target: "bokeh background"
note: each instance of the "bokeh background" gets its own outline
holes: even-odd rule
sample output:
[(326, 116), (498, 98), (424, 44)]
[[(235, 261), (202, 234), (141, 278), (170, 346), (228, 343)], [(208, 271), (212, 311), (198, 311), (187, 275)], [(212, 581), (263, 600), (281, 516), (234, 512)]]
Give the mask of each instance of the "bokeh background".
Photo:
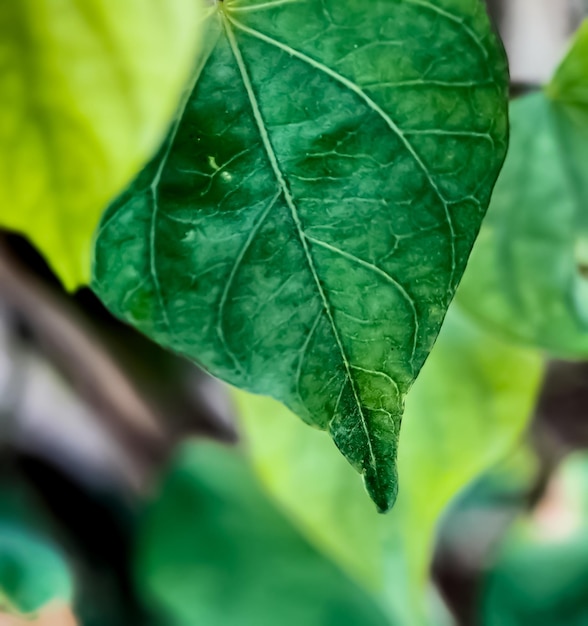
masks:
[[(514, 339), (482, 336), (467, 319), (449, 323), (435, 353), (448, 378), (432, 385), (409, 405), (406, 428), (413, 414), (440, 410), (439, 422), (452, 419), (452, 407), (461, 405), (462, 397), (442, 395), (465, 374), (451, 359), (471, 358), (482, 370), (470, 404), (477, 415), (454, 415), (462, 432), (436, 456), (415, 446), (406, 503), (392, 522), (377, 516), (353, 482), (355, 477), (324, 449), (319, 433), (306, 436), (289, 415), (274, 417), (281, 409), (235, 395), (193, 365), (165, 351), (113, 318), (88, 289), (66, 292), (36, 249), (24, 238), (6, 231), (0, 234), (0, 591), (0, 625), (27, 623), (15, 613), (18, 605), (37, 625), (131, 626), (213, 626), (443, 624), (503, 626), (588, 624), (588, 361), (520, 344)], [(583, 0), (488, 0), (488, 9), (502, 35), (510, 60), (513, 98), (523, 97), (549, 82), (588, 10)], [(510, 402), (499, 429), (496, 405)], [(443, 433), (428, 433), (433, 445), (443, 446)], [(488, 458), (474, 446), (487, 442)], [(433, 380), (435, 363), (422, 376)], [(312, 483), (325, 481), (323, 491)]]

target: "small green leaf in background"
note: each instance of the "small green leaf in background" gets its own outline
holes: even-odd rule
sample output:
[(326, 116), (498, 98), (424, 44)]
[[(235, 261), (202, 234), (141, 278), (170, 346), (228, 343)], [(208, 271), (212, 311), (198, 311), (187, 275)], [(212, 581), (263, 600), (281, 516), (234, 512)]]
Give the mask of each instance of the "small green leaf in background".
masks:
[(46, 606), (58, 602), (70, 604), (73, 599), (74, 584), (72, 572), (66, 557), (53, 540), (44, 516), (37, 508), (35, 503), (21, 487), (17, 487), (5, 480), (0, 480), (0, 612), (28, 615), (38, 612)]
[(479, 320), (506, 335), (545, 348), (558, 355), (577, 357), (588, 355), (588, 21), (580, 28), (570, 52), (545, 90), (516, 100), (511, 104), (511, 137), (509, 154), (495, 191), (489, 211), (468, 266), (459, 295), (460, 303)]
[(229, 0), (217, 4), (207, 24), (212, 49), (191, 97), (160, 154), (104, 216), (97, 241), (93, 287), (110, 309), (161, 343), (196, 360), (216, 376), (238, 387), (279, 399), (304, 420), (329, 432), (338, 447), (363, 477), (369, 492), (381, 512), (391, 508), (397, 493), (396, 454), (404, 397), (429, 353), (466, 264), (507, 149), (507, 64), (480, 0), (370, 0), (296, 0), (264, 3), (257, 0)]
[(147, 604), (176, 626), (338, 626), (386, 626), (387, 620), (370, 597), (306, 541), (266, 497), (248, 463), (239, 452), (217, 444), (200, 443), (185, 446), (178, 454), (164, 481), (161, 491), (148, 510), (139, 540), (136, 567), (137, 585)]
[(483, 626), (582, 626), (588, 621), (588, 498), (588, 457), (584, 454), (569, 458), (555, 477), (542, 501), (532, 517), (522, 519), (510, 530), (486, 576), (482, 591), (481, 614)]
[(397, 505), (389, 516), (382, 518), (374, 514), (365, 496), (354, 482), (350, 468), (331, 450), (324, 434), (305, 428), (274, 401), (236, 391), (236, 397), (248, 449), (257, 472), (266, 489), (309, 539), (387, 606), (394, 623), (405, 625), (425, 623), (424, 596), (436, 525), (443, 511), (460, 490), (509, 451), (521, 435), (531, 415), (542, 372), (542, 359), (536, 352), (512, 346), (486, 332), (473, 323), (453, 305), (435, 347), (408, 399), (401, 440), (399, 469), (402, 485)]
[(40, 250), (69, 289), (89, 281), (92, 237), (102, 211), (152, 154), (165, 131), (192, 68), (199, 39), (199, 23), (203, 9), (199, 0), (60, 0), (14, 0), (0, 2), (0, 212), (0, 226), (24, 233)]
[(73, 583), (68, 565), (56, 547), (25, 527), (0, 522), (0, 612), (17, 612), (23, 614), (34, 614), (48, 604), (58, 601), (70, 604), (73, 596)]

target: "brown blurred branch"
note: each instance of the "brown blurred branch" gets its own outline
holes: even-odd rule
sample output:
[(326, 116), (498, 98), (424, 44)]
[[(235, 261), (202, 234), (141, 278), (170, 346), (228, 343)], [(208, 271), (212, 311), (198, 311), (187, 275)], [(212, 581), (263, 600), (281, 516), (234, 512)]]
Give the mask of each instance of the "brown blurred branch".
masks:
[(0, 297), (11, 310), (23, 319), (36, 340), (59, 370), (74, 386), (80, 394), (99, 413), (107, 427), (139, 464), (149, 466), (160, 463), (167, 454), (171, 444), (169, 436), (162, 427), (160, 419), (139, 394), (132, 382), (107, 351), (96, 340), (85, 322), (65, 298), (61, 298), (18, 262), (3, 239), (0, 239)]

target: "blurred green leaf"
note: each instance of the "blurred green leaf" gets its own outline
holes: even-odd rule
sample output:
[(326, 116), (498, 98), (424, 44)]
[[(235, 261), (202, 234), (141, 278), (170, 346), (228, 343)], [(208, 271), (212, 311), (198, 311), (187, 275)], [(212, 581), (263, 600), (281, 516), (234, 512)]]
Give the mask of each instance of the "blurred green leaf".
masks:
[(59, 600), (70, 603), (73, 595), (73, 584), (68, 565), (56, 547), (46, 540), (24, 526), (18, 526), (0, 521), (0, 611), (17, 611), (23, 614), (33, 614), (49, 603)]
[(22, 232), (35, 243), (69, 289), (89, 281), (91, 239), (101, 213), (113, 196), (120, 192), (155, 149), (173, 113), (193, 63), (199, 37), (199, 20), (203, 10), (200, 0), (83, 0), (19, 0), (0, 2), (0, 204), (0, 226)]
[(235, 391), (250, 454), (261, 481), (272, 496), (311, 540), (389, 607), (391, 615), (404, 625), (425, 621), (423, 600), (436, 525), (441, 514), (455, 495), (481, 472), (499, 460), (519, 438), (531, 413), (542, 371), (542, 359), (537, 353), (508, 345), (477, 327), (454, 306), (450, 312), (434, 349), (408, 399), (401, 438), (399, 469), (403, 487), (396, 508), (385, 518), (372, 512), (366, 497), (354, 482), (352, 473), (330, 448), (322, 433), (304, 428), (276, 402)]
[(586, 494), (588, 490), (588, 457), (584, 454), (570, 458), (553, 481), (534, 516), (520, 520), (511, 530), (503, 542), (483, 585), (481, 616), (484, 626), (582, 626), (588, 621), (588, 505)]
[(556, 101), (585, 109), (588, 105), (588, 21), (585, 21), (579, 28), (571, 49), (562, 62), (547, 89), (548, 96)]
[(394, 550), (404, 550), (409, 573), (408, 581), (417, 588), (426, 582), (437, 522), (454, 497), (475, 478), (502, 459), (516, 444), (522, 435), (532, 414), (543, 373), (543, 358), (535, 351), (519, 348), (503, 341), (481, 328), (454, 306), (444, 325), (442, 332), (432, 354), (431, 363), (426, 365), (407, 403), (400, 463), (401, 479), (406, 482), (392, 544)]
[(2, 480), (0, 486), (0, 611), (31, 614), (36, 612), (48, 604), (59, 600), (69, 603), (73, 600), (73, 578), (68, 562), (46, 529), (47, 523), (42, 513), (38, 511), (35, 503), (21, 486)]
[(302, 530), (306, 536), (367, 588), (376, 591), (381, 587), (383, 569), (381, 519), (370, 504), (367, 495), (352, 469), (332, 446), (327, 436), (318, 430), (309, 429), (281, 404), (271, 399), (234, 390), (234, 398), (237, 404), (240, 420), (250, 457), (261, 482), (278, 504)]
[(565, 356), (588, 355), (588, 167), (588, 21), (580, 29), (571, 50), (546, 90), (514, 101), (511, 106), (511, 135), (510, 150), (492, 200), (491, 206), (474, 249), (458, 295), (461, 304), (479, 320), (504, 334)]
[(219, 445), (200, 443), (186, 446), (180, 451), (146, 517), (139, 541), (136, 574), (139, 588), (147, 603), (177, 626), (302, 626), (385, 626), (388, 622), (371, 598), (305, 540), (267, 498), (248, 463), (239, 452)]

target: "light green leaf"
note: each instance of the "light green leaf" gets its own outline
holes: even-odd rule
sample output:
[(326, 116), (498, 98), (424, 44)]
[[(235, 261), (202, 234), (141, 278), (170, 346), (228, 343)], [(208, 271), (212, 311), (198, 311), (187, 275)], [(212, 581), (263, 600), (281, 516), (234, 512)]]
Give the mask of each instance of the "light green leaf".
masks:
[(504, 334), (547, 349), (559, 355), (580, 356), (588, 354), (588, 168), (588, 22), (580, 30), (570, 52), (546, 90), (514, 101), (511, 107), (511, 138), (509, 154), (495, 191), (490, 209), (475, 247), (459, 295), (460, 303), (479, 320)]
[(520, 436), (530, 416), (542, 371), (541, 358), (537, 353), (508, 345), (477, 327), (454, 306), (450, 311), (435, 347), (408, 399), (400, 446), (399, 469), (402, 486), (397, 505), (390, 515), (384, 518), (374, 514), (365, 496), (353, 481), (350, 468), (330, 449), (324, 434), (304, 428), (278, 404), (270, 400), (236, 392), (244, 433), (254, 465), (264, 486), (310, 539), (388, 606), (391, 613), (402, 625), (419, 623), (436, 525), (447, 506), (466, 485), (505, 454)]
[(165, 131), (193, 65), (203, 8), (199, 0), (19, 0), (0, 2), (0, 204), (0, 226), (22, 232), (40, 249), (67, 287), (72, 288), (89, 281), (92, 236), (103, 210), (152, 154)]
[(139, 589), (148, 605), (178, 626), (276, 626), (385, 626), (388, 622), (372, 600), (304, 539), (268, 500), (245, 459), (234, 450), (211, 444), (194, 444), (182, 448), (166, 477), (160, 493), (148, 511), (139, 540), (136, 573)]
[(432, 346), (473, 244), (506, 148), (506, 63), (480, 0), (372, 0), (280, 0), (276, 2), (237, 0), (217, 3), (207, 28), (214, 45), (196, 86), (162, 152), (104, 217), (97, 241), (93, 285), (110, 309), (161, 343), (202, 363), (211, 373), (236, 386), (281, 400), (304, 420), (330, 433), (340, 450), (364, 478), (368, 491), (382, 512), (392, 506), (397, 492), (396, 451), (404, 398)]
[(416, 605), (419, 592), (426, 583), (437, 523), (450, 503), (473, 480), (504, 457), (518, 443), (533, 412), (543, 373), (543, 360), (539, 352), (516, 347), (485, 331), (454, 305), (448, 316), (432, 355), (407, 402), (399, 465), (404, 489), (400, 498), (397, 521), (388, 549), (392, 555), (404, 554), (404, 563), (396, 559), (395, 567), (409, 574), (405, 579)]
[(360, 482), (356, 480), (353, 469), (333, 447), (326, 434), (306, 427), (284, 406), (272, 399), (235, 390), (233, 396), (250, 458), (261, 482), (278, 504), (314, 543), (366, 588), (375, 591), (381, 589), (384, 557), (382, 547), (385, 536), (381, 531), (381, 519), (375, 512)]

